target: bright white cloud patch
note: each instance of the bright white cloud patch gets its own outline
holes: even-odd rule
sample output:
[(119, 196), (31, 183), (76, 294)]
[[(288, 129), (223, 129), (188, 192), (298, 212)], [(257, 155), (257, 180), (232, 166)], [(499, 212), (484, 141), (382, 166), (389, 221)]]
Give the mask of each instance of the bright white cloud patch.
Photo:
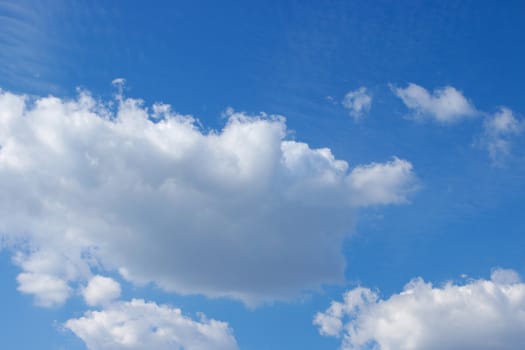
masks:
[(381, 300), (376, 292), (362, 287), (346, 292), (343, 302), (334, 301), (326, 311), (316, 315), (314, 322), (319, 328), (320, 333), (327, 336), (342, 337), (342, 350), (372, 349), (393, 350), (401, 349), (428, 350), (448, 349), (455, 350), (481, 350), (498, 349), (515, 350), (522, 349), (525, 342), (525, 286), (514, 271), (500, 269), (493, 272), (490, 280), (474, 280), (462, 285), (449, 283), (441, 287), (435, 287), (419, 278), (412, 280), (401, 293), (393, 295), (385, 300)]
[(421, 118), (430, 118), (440, 123), (446, 124), (455, 122), (468, 117), (476, 116), (478, 113), (475, 108), (460, 91), (450, 86), (435, 90), (431, 93), (424, 88), (416, 84), (411, 83), (405, 88), (393, 88), (394, 93), (401, 99), (406, 106), (415, 113), (414, 117)]
[(88, 311), (82, 318), (68, 320), (64, 326), (84, 341), (89, 350), (141, 350), (145, 349), (166, 350), (178, 349), (183, 350), (236, 350), (238, 347), (232, 332), (227, 323), (208, 319), (202, 315), (200, 320), (196, 321), (182, 314), (181, 310), (164, 305), (159, 305), (141, 300), (134, 299), (129, 302), (123, 302), (113, 303), (101, 311)]
[(82, 290), (82, 294), (86, 303), (91, 306), (104, 305), (120, 297), (121, 291), (120, 284), (111, 278), (97, 275), (92, 277), (89, 281), (88, 285)]
[(14, 256), (13, 261), (25, 271), (17, 276), (17, 280), (19, 285), (18, 290), (23, 293), (36, 295), (36, 305), (49, 307), (61, 305), (68, 299), (73, 289), (68, 285), (67, 280), (77, 278), (80, 269), (77, 269), (73, 264), (68, 261), (67, 257), (63, 256), (59, 253), (48, 251), (33, 251), (28, 254), (23, 254), (19, 252)]
[(524, 128), (524, 122), (518, 119), (513, 112), (513, 111), (503, 106), (498, 112), (488, 117), (484, 123), (484, 135), (481, 141), (482, 146), (486, 148), (489, 154), (491, 161), (496, 165), (501, 165), (511, 152), (512, 142), (512, 138), (521, 133)]
[[(154, 282), (166, 290), (237, 298), (249, 303), (296, 296), (301, 290), (343, 280), (345, 264), (340, 245), (351, 229), (354, 209), (365, 206), (405, 203), (416, 182), (410, 162), (396, 158), (388, 162), (350, 167), (347, 162), (336, 159), (328, 148), (312, 149), (307, 144), (283, 139), (287, 133), (284, 117), (263, 115), (253, 116), (231, 112), (225, 127), (219, 131), (203, 132), (193, 117), (173, 113), (168, 105), (155, 105), (149, 110), (139, 100), (118, 98), (116, 107), (111, 108), (82, 92), (76, 100), (64, 100), (53, 97), (35, 99), (0, 91), (0, 232), (13, 250), (21, 251), (15, 260), (23, 271), (19, 277), (20, 291), (35, 294), (44, 304), (58, 304), (67, 298), (70, 288), (79, 287), (91, 278), (94, 266), (99, 271), (120, 271), (125, 278), (134, 283)], [(50, 291), (41, 282), (45, 277), (52, 281)]]
[(345, 96), (342, 102), (342, 105), (349, 110), (350, 115), (356, 121), (362, 118), (364, 114), (368, 113), (371, 107), (372, 101), (372, 97), (367, 91), (366, 87), (361, 87), (353, 91), (349, 91)]
[[(414, 182), (407, 182), (406, 179), (412, 176), (413, 169), (412, 164), (407, 161), (395, 158), (392, 161), (384, 163), (373, 163), (368, 165), (356, 167), (349, 175), (347, 179), (349, 186), (356, 195), (352, 198), (355, 206), (364, 206), (376, 204), (405, 203), (407, 200), (406, 194), (416, 189)], [(392, 191), (393, 187), (401, 191)]]
[(18, 275), (17, 277), (17, 281), (19, 285), (18, 290), (23, 293), (35, 295), (35, 301), (38, 306), (49, 307), (58, 306), (64, 303), (70, 295), (71, 289), (65, 281), (52, 275), (29, 273), (25, 272)]

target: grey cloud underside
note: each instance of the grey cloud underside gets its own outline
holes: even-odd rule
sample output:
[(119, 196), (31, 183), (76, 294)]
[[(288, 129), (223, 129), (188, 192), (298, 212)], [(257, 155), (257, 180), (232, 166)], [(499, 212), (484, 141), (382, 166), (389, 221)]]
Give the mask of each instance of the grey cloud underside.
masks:
[[(153, 282), (170, 291), (232, 297), (251, 303), (296, 296), (302, 290), (343, 280), (345, 265), (340, 244), (352, 230), (355, 209), (368, 206), (406, 203), (417, 182), (410, 162), (399, 159), (349, 168), (347, 162), (335, 159), (329, 149), (313, 149), (304, 143), (287, 140), (284, 117), (230, 113), (226, 127), (219, 131), (202, 132), (193, 117), (171, 113), (168, 105), (155, 105), (148, 110), (139, 100), (118, 98), (116, 108), (96, 101), (85, 92), (73, 101), (51, 97), (34, 99), (1, 91), (0, 96), (0, 231), (10, 248), (18, 252), (14, 261), (24, 270), (19, 277), (20, 291), (37, 295), (42, 306), (61, 304), (71, 293), (75, 284), (90, 279), (93, 268), (118, 271), (127, 279), (135, 283)], [(34, 284), (43, 278), (53, 279), (56, 291)]]

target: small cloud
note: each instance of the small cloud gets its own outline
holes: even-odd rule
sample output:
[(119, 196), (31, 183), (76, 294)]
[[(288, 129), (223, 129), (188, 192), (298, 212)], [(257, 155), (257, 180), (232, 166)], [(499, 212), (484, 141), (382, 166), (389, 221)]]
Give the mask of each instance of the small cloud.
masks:
[(522, 133), (525, 125), (523, 121), (518, 118), (511, 109), (502, 106), (499, 111), (488, 117), (484, 122), (484, 133), (478, 143), (481, 147), (486, 149), (492, 162), (496, 166), (501, 166), (511, 153), (513, 138)]
[(418, 181), (413, 171), (413, 167), (410, 162), (394, 157), (392, 161), (381, 163), (373, 163), (354, 168), (347, 179), (348, 184), (355, 194), (353, 201), (354, 205), (363, 207), (371, 205), (398, 203), (406, 203), (410, 193), (415, 192), (418, 188)]
[(72, 290), (64, 280), (51, 275), (32, 273), (22, 273), (17, 276), (17, 281), (19, 285), (18, 290), (23, 293), (27, 294), (31, 294), (35, 296), (35, 302), (38, 306), (45, 307), (61, 306), (68, 298)]
[(495, 113), (491, 118), (487, 120), (485, 126), (488, 132), (500, 135), (507, 134), (517, 134), (521, 132), (523, 128), (523, 124), (514, 116), (513, 111), (505, 107), (501, 107), (499, 112)]
[(111, 83), (117, 90), (117, 98), (121, 99), (123, 95), (123, 91), (126, 84), (126, 80), (123, 78), (115, 78), (117, 79), (113, 79)]
[(329, 95), (325, 97), (326, 101), (327, 101), (332, 104), (335, 105), (339, 104), (338, 103), (334, 97)]
[(346, 94), (341, 104), (349, 111), (350, 116), (356, 121), (360, 120), (365, 114), (369, 112), (372, 102), (372, 97), (367, 91), (366, 87), (361, 87), (355, 90), (350, 91)]
[(70, 280), (78, 277), (71, 265), (63, 262), (70, 260), (64, 255), (48, 251), (36, 250), (26, 254), (19, 252), (13, 257), (13, 262), (24, 271), (17, 276), (18, 287), (18, 291), (33, 296), (36, 305), (43, 307), (54, 307), (62, 305), (71, 295), (72, 289), (69, 285)]
[(87, 286), (83, 289), (82, 294), (87, 305), (94, 306), (101, 305), (105, 305), (114, 300), (120, 297), (121, 291), (120, 284), (111, 278), (98, 275), (91, 278)]
[(394, 94), (402, 100), (406, 107), (414, 113), (414, 117), (422, 119), (432, 119), (443, 124), (448, 124), (460, 121), (460, 120), (478, 115), (479, 113), (474, 106), (462, 93), (462, 92), (451, 86), (446, 86), (442, 88), (436, 89), (431, 93), (424, 88), (416, 84), (411, 83), (405, 88), (392, 87)]
[(113, 84), (111, 85), (117, 86), (121, 86), (125, 84), (126, 80), (123, 78), (117, 78), (113, 79), (111, 83)]

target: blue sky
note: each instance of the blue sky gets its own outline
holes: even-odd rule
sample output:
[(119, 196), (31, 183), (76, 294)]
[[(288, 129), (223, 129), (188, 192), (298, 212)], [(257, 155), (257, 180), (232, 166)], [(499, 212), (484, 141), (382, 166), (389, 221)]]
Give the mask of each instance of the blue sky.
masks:
[(2, 347), (21, 349), (249, 349), (435, 349), (438, 330), (449, 338), (441, 339), (442, 349), (519, 349), (524, 340), (525, 286), (518, 277), (525, 274), (524, 204), (525, 188), (525, 47), (523, 43), (525, 5), (519, 1), (375, 1), (272, 1), (262, 2), (162, 1), (153, 2), (51, 1), (0, 1), (0, 250), (3, 310), (0, 321)]

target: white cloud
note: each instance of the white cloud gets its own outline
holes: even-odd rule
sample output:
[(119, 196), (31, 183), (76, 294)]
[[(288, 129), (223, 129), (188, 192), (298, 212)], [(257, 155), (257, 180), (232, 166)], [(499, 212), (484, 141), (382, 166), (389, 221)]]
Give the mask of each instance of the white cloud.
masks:
[(101, 305), (105, 305), (114, 300), (119, 298), (121, 293), (121, 289), (120, 284), (111, 278), (98, 275), (92, 277), (89, 281), (88, 285), (82, 290), (82, 294), (87, 305), (94, 306)]
[(64, 326), (84, 341), (89, 350), (140, 350), (144, 349), (167, 350), (179, 349), (183, 350), (206, 350), (210, 349), (223, 350), (233, 350), (238, 349), (236, 341), (227, 323), (208, 319), (202, 314), (200, 320), (196, 321), (182, 314), (182, 310), (137, 299), (133, 299), (129, 302), (120, 302), (111, 304), (106, 308), (100, 311), (89, 311), (81, 318), (68, 320)]
[[(31, 281), (39, 281), (38, 276), (50, 276), (63, 282), (68, 290), (91, 279), (93, 267), (100, 271), (120, 271), (125, 278), (137, 284), (153, 282), (169, 291), (231, 297), (250, 303), (294, 297), (303, 290), (344, 280), (345, 264), (340, 245), (353, 227), (355, 209), (366, 206), (404, 203), (415, 187), (415, 179), (410, 162), (396, 158), (390, 162), (350, 167), (347, 162), (336, 159), (328, 148), (312, 149), (308, 144), (284, 139), (287, 132), (284, 117), (263, 115), (253, 116), (231, 112), (225, 127), (218, 131), (203, 132), (194, 118), (173, 113), (168, 105), (156, 105), (148, 110), (140, 101), (117, 96), (117, 106), (97, 102), (85, 92), (74, 101), (51, 97), (35, 99), (0, 91), (0, 209), (2, 213), (0, 231), (13, 250), (24, 251), (14, 261), (33, 278), (20, 277), (21, 290), (38, 296), (42, 288), (30, 288)], [(69, 295), (65, 292), (51, 298), (56, 304)]]
[(484, 133), (480, 143), (488, 151), (490, 159), (494, 165), (501, 165), (510, 154), (512, 146), (512, 138), (521, 133), (524, 128), (524, 122), (518, 119), (513, 112), (513, 111), (503, 106), (500, 110), (487, 118), (484, 123)]
[(350, 91), (346, 94), (342, 102), (342, 105), (349, 110), (350, 115), (356, 121), (362, 118), (364, 114), (369, 112), (372, 102), (372, 97), (367, 91), (366, 87), (361, 87), (355, 90)]
[(64, 303), (70, 295), (71, 289), (65, 281), (52, 275), (29, 273), (25, 272), (17, 275), (17, 281), (19, 284), (18, 290), (23, 293), (35, 295), (35, 301), (38, 306), (49, 307), (58, 306)]
[(525, 285), (519, 281), (519, 277), (514, 271), (497, 269), (493, 273), (490, 280), (474, 280), (462, 285), (448, 283), (441, 287), (435, 287), (419, 278), (412, 280), (401, 293), (393, 295), (385, 300), (380, 299), (377, 293), (369, 289), (361, 287), (348, 291), (344, 296), (343, 302), (334, 301), (326, 311), (317, 314), (314, 321), (322, 335), (342, 337), (342, 350), (375, 349), (387, 350), (404, 349), (431, 350), (444, 349), (471, 350), (498, 349), (515, 350), (522, 349), (525, 339)]
[(440, 89), (436, 89), (431, 93), (424, 88), (416, 84), (411, 83), (405, 88), (392, 87), (394, 92), (410, 110), (412, 110), (417, 118), (430, 118), (440, 123), (447, 124), (455, 122), (465, 118), (475, 116), (479, 113), (473, 105), (464, 97), (462, 93), (453, 87), (449, 86)]
[(69, 262), (66, 256), (46, 250), (48, 251), (34, 251), (29, 254), (23, 254), (19, 252), (14, 256), (13, 261), (25, 271), (17, 276), (17, 280), (19, 285), (18, 290), (23, 293), (36, 295), (36, 305), (48, 307), (58, 306), (65, 302), (72, 293), (72, 289), (68, 284), (68, 280), (77, 278), (81, 269), (76, 268), (73, 264)]
[(514, 115), (512, 111), (508, 108), (502, 107), (499, 112), (495, 113), (491, 118), (486, 121), (485, 126), (488, 132), (493, 133), (498, 135), (507, 134), (515, 134), (521, 132), (523, 128), (523, 126)]
[(382, 204), (397, 203), (404, 203), (408, 200), (406, 194), (417, 189), (414, 181), (406, 181), (413, 176), (413, 168), (411, 163), (405, 160), (394, 158), (392, 161), (384, 163), (373, 163), (368, 165), (356, 167), (350, 174), (347, 179), (350, 187), (355, 195), (352, 199), (355, 206), (363, 206), (380, 203)]
[(125, 80), (124, 78), (116, 78), (114, 79), (113, 79), (111, 83), (115, 86), (120, 86), (124, 85), (126, 81)]

